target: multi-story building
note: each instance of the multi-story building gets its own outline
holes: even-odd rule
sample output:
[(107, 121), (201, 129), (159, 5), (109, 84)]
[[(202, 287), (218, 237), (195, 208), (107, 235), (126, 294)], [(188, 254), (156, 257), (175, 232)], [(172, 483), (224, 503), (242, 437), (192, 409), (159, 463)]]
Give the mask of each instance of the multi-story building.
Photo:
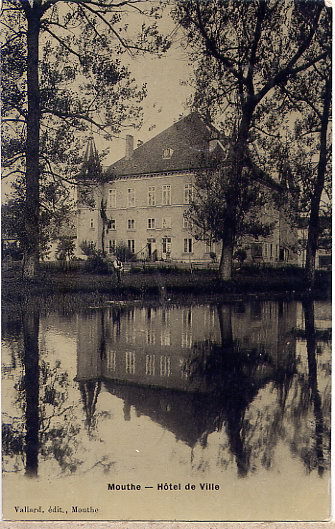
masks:
[[(81, 181), (78, 186), (78, 203), (77, 241), (79, 248), (82, 241), (94, 242), (99, 250), (103, 247), (109, 254), (113, 254), (115, 248), (122, 240), (138, 259), (161, 260), (171, 260), (185, 262), (201, 262), (210, 261), (213, 252), (219, 257), (222, 245), (195, 239), (184, 214), (192, 200), (195, 176), (200, 171), (206, 170), (213, 166), (213, 161), (224, 157), (225, 148), (218, 137), (218, 133), (208, 127), (196, 113), (192, 113), (153, 138), (134, 149), (134, 140), (132, 136), (127, 135), (125, 156), (106, 170), (104, 184), (92, 186), (91, 192), (93, 201), (89, 204), (80, 198), (83, 193), (87, 199), (87, 190)], [(249, 260), (258, 262), (295, 261), (295, 255), (292, 251), (292, 230), (284, 222), (284, 215), (276, 209), (270, 198), (269, 192), (269, 205), (262, 214), (273, 223), (274, 228), (270, 236), (256, 240), (248, 238), (244, 242)], [(94, 145), (92, 144), (86, 156), (94, 156)]]

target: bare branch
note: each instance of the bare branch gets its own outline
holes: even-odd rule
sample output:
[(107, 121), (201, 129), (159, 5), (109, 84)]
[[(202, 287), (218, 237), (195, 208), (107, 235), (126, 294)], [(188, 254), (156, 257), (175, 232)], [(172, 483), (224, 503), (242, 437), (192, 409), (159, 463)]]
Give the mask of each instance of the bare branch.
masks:
[(1, 176), (1, 180), (3, 180), (7, 178), (13, 174), (15, 174), (19, 173), (24, 175), (26, 173), (23, 171), (18, 169), (16, 170), (10, 171), (9, 173), (3, 174), (2, 172)]
[(317, 29), (320, 16), (323, 8), (321, 2), (320, 4), (311, 29), (309, 33), (295, 54), (289, 60), (285, 66), (280, 69), (275, 76), (266, 83), (256, 96), (257, 102), (261, 101), (270, 90), (276, 86), (287, 81), (289, 77), (299, 72), (307, 69), (316, 62), (317, 62), (327, 55), (327, 52), (326, 52), (298, 67), (293, 68), (309, 47), (313, 39)]
[(18, 118), (2, 118), (1, 121), (4, 122), (19, 122), (26, 123), (26, 121), (22, 119)]

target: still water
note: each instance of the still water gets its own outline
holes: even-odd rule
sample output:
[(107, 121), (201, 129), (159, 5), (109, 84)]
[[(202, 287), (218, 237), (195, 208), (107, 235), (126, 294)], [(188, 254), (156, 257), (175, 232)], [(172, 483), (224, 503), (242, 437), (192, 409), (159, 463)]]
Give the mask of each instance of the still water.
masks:
[(85, 306), (70, 312), (61, 304), (38, 311), (32, 304), (29, 310), (17, 308), (3, 316), (3, 471), (10, 487), (27, 487), (52, 481), (57, 488), (84, 481), (105, 491), (108, 484), (133, 482), (156, 488), (157, 483), (217, 483), (229, 502), (242, 512), (235, 495), (241, 493), (252, 503), (252, 490), (261, 489), (262, 507), (257, 506), (249, 519), (264, 519), (272, 509), (263, 505), (276, 495), (283, 494), (283, 502), (292, 491), (327, 490), (330, 459), (330, 304), (326, 301), (309, 303), (258, 300), (216, 304), (166, 304), (134, 302), (107, 302), (100, 306)]

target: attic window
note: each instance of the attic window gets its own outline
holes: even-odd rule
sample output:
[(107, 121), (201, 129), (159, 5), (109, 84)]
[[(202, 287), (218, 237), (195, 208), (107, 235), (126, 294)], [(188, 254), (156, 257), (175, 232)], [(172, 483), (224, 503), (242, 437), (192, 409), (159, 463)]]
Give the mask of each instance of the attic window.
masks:
[(162, 158), (165, 159), (171, 159), (173, 152), (174, 152), (173, 149), (169, 148), (163, 150), (163, 154)]

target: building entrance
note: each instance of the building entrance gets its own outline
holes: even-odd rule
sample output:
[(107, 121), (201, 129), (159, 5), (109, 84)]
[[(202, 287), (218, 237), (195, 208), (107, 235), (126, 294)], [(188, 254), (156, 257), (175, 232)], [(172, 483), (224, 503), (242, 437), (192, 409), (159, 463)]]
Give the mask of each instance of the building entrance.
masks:
[(156, 240), (153, 238), (148, 238), (147, 241), (147, 245), (148, 259), (152, 261), (153, 261), (157, 260), (157, 255)]
[(169, 237), (164, 237), (162, 240), (162, 258), (167, 260), (170, 259), (171, 255), (171, 238)]

